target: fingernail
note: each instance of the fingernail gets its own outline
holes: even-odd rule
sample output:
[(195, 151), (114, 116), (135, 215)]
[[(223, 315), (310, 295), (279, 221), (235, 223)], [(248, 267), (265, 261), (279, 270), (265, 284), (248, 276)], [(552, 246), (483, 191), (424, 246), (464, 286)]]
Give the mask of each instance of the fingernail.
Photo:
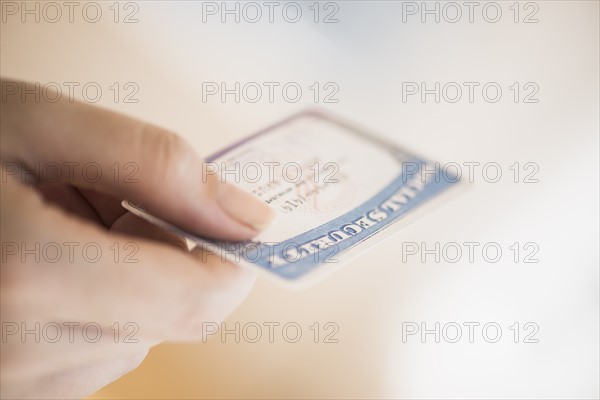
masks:
[(219, 195), (219, 203), (222, 209), (229, 215), (243, 224), (248, 226), (257, 231), (262, 231), (271, 223), (275, 215), (274, 211), (266, 204), (251, 194), (229, 183), (224, 183), (221, 188)]

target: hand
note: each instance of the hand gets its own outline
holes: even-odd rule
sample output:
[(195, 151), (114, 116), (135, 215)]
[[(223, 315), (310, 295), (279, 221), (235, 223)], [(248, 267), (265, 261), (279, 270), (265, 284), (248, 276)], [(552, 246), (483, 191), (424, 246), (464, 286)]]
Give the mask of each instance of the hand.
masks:
[[(194, 340), (202, 337), (202, 323), (220, 321), (242, 301), (254, 281), (254, 273), (222, 261), (220, 257), (188, 251), (183, 241), (126, 212), (119, 204), (125, 198), (140, 204), (150, 212), (187, 230), (221, 239), (242, 240), (251, 238), (270, 222), (273, 213), (264, 203), (231, 185), (222, 183), (216, 175), (202, 176), (202, 161), (185, 141), (167, 130), (105, 110), (76, 102), (38, 103), (30, 96), (23, 101), (20, 95), (7, 95), (19, 82), (2, 80), (2, 101), (0, 113), (2, 176), (0, 217), (2, 252), (0, 303), (2, 324), (1, 379), (1, 397), (80, 397), (91, 393), (134, 368), (143, 360), (150, 346), (165, 340)], [(35, 185), (23, 185), (33, 177)], [(59, 331), (62, 337), (53, 343)]]

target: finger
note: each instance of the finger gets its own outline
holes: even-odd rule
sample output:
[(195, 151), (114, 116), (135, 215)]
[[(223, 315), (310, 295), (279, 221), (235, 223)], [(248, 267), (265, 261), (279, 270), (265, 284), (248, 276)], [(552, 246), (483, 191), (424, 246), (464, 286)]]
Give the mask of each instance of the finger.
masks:
[(185, 250), (189, 249), (188, 248), (185, 240), (158, 227), (140, 218), (135, 216), (122, 207), (121, 201), (109, 195), (89, 189), (80, 189), (80, 193), (96, 212), (103, 224), (113, 232), (118, 232), (123, 234), (146, 238), (163, 242)]
[[(219, 257), (212, 255), (203, 260), (199, 260), (170, 246), (152, 241), (107, 232), (85, 221), (74, 218), (44, 204), (33, 192), (18, 184), (6, 182), (1, 193), (2, 239), (18, 244), (24, 242), (30, 250), (36, 243), (41, 250), (48, 243), (77, 243), (73, 255), (63, 252), (63, 258), (58, 262), (42, 257), (35, 262), (27, 258), (24, 263), (20, 253), (6, 252), (6, 259), (0, 271), (2, 283), (1, 301), (2, 311), (9, 310), (17, 315), (37, 315), (41, 319), (51, 316), (59, 321), (88, 321), (92, 318), (102, 326), (111, 326), (116, 321), (129, 321), (138, 324), (142, 337), (152, 340), (192, 340), (201, 338), (205, 322), (220, 322), (245, 298), (254, 281), (254, 274), (237, 266), (221, 261)], [(81, 250), (89, 243), (100, 249), (101, 257), (92, 259)]]
[(159, 241), (176, 247), (183, 250), (188, 251), (188, 246), (184, 239), (162, 229), (153, 224), (134, 215), (127, 211), (121, 206), (121, 202), (112, 196), (91, 190), (85, 189), (81, 189), (81, 194), (94, 209), (104, 225), (114, 232)]
[(64, 209), (69, 212), (80, 217), (96, 223), (102, 223), (102, 220), (94, 208), (80, 193), (76, 188), (69, 185), (46, 185), (42, 184), (36, 188), (42, 195), (46, 201)]
[(2, 386), (2, 398), (40, 399), (44, 398), (55, 399), (79, 399), (89, 395), (126, 374), (139, 366), (147, 355), (147, 349), (134, 353), (122, 355), (106, 361), (77, 367), (64, 371), (56, 372), (47, 376), (29, 380), (25, 382), (14, 382)]
[(117, 219), (113, 224), (110, 231), (118, 233), (146, 239), (153, 240), (173, 246), (183, 251), (188, 251), (188, 247), (186, 241), (182, 238), (164, 230), (149, 222), (128, 212)]
[[(52, 177), (58, 181), (105, 192), (119, 198), (126, 198), (142, 206), (152, 213), (179, 226), (197, 233), (224, 239), (239, 240), (248, 239), (264, 228), (272, 218), (273, 214), (270, 208), (253, 196), (232, 185), (223, 183), (216, 175), (206, 173), (203, 161), (183, 139), (171, 132), (126, 116), (85, 104), (62, 99), (57, 102), (21, 102), (20, 97), (7, 95), (3, 107), (1, 123), (3, 157), (26, 162), (38, 174), (48, 166), (58, 170)], [(8, 86), (25, 84), (6, 80), (1, 82), (3, 91)]]
[(109, 228), (123, 215), (128, 211), (121, 206), (122, 199), (115, 198), (114, 196), (91, 189), (79, 188), (79, 192), (83, 198), (85, 198), (98, 215), (104, 225)]
[(148, 354), (147, 350), (131, 354), (121, 355), (106, 362), (76, 368), (70, 371), (52, 376), (40, 382), (40, 385), (36, 387), (38, 393), (42, 394), (48, 398), (65, 398), (65, 393), (67, 398), (79, 399), (92, 394), (112, 382), (118, 379), (140, 366)]
[(16, 321), (3, 321), (3, 336), (1, 362), (3, 372), (1, 376), (2, 385), (13, 385), (18, 386), (21, 382), (88, 365), (105, 362), (126, 354), (131, 354), (146, 350), (159, 342), (144, 339), (140, 337), (137, 325), (127, 322), (120, 323), (116, 322), (110, 327), (102, 327), (95, 321), (78, 322), (70, 321)]

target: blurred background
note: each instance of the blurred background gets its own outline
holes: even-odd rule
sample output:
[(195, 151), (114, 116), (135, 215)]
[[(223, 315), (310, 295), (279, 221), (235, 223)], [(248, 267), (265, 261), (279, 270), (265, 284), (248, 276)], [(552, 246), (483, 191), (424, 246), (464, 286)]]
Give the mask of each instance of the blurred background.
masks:
[[(71, 17), (63, 2), (2, 2), (1, 75), (43, 83), (78, 83), (74, 96), (170, 128), (182, 134), (204, 156), (306, 107), (318, 107), (347, 118), (431, 160), (461, 165), (464, 181), (470, 165), (478, 165), (459, 196), (436, 207), (391, 238), (357, 258), (320, 284), (300, 292), (289, 291), (260, 278), (246, 302), (227, 319), (224, 327), (233, 333), (212, 335), (206, 343), (163, 344), (153, 348), (141, 367), (100, 391), (91, 398), (569, 398), (599, 398), (598, 140), (599, 136), (599, 1), (573, 1), (421, 2), (384, 1), (212, 2), (186, 1), (78, 2)], [(402, 243), (416, 243), (421, 250), (452, 243), (479, 242), (472, 261), (464, 254), (456, 263), (447, 253), (406, 255)], [(496, 263), (480, 251), (489, 242), (503, 251)], [(303, 90), (296, 103), (280, 89), (288, 83)], [(207, 93), (207, 87), (233, 89), (240, 83), (239, 96)], [(241, 89), (251, 81), (264, 87), (261, 99)], [(264, 82), (277, 82), (272, 102)], [(490, 163), (503, 174), (499, 177), (481, 167)], [(254, 343), (256, 325), (262, 327), (262, 336)], [(455, 341), (457, 324), (463, 335)], [(269, 323), (275, 331), (269, 341)]]

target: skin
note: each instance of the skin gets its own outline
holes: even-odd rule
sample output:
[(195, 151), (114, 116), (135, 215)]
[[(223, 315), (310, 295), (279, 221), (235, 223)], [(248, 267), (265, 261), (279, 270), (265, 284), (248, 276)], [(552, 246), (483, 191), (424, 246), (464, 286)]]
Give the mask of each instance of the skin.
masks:
[[(250, 195), (221, 181), (216, 175), (202, 176), (202, 160), (183, 139), (170, 131), (112, 112), (85, 104), (60, 100), (56, 103), (36, 102), (33, 96), (9, 95), (20, 82), (3, 79), (0, 119), (2, 174), (0, 212), (2, 263), (0, 270), (0, 307), (3, 330), (0, 357), (1, 398), (55, 398), (80, 397), (90, 394), (138, 366), (152, 346), (167, 340), (198, 340), (202, 338), (202, 323), (222, 321), (245, 298), (255, 279), (254, 273), (197, 250), (189, 252), (182, 240), (132, 215), (121, 207), (121, 200), (126, 198), (160, 217), (195, 233), (221, 239), (242, 240), (251, 238), (269, 223), (273, 215), (268, 207)], [(55, 343), (35, 339), (35, 335), (7, 334), (4, 324), (32, 329), (38, 321), (42, 327), (51, 322), (62, 326), (62, 339)], [(22, 249), (42, 248), (49, 243), (78, 243), (71, 257), (66, 250), (59, 258), (24, 255)], [(138, 168), (134, 182), (114, 178), (114, 164), (134, 163)], [(95, 243), (104, 253), (99, 261), (86, 259), (80, 249), (87, 243)], [(98, 180), (86, 178), (81, 168), (90, 161), (99, 166), (103, 176)], [(50, 183), (40, 171), (49, 164), (59, 168), (60, 180)], [(93, 343), (84, 337), (95, 337), (95, 329), (83, 334), (82, 327), (90, 321), (102, 327), (101, 338)], [(127, 343), (123, 340), (133, 329), (123, 327), (128, 322), (135, 323), (137, 343)], [(134, 261), (125, 258), (127, 245), (134, 243), (136, 251)], [(15, 168), (24, 164), (39, 173), (32, 177)], [(65, 323), (73, 323), (71, 341)], [(119, 257), (112, 257), (115, 244), (121, 252)], [(31, 178), (37, 182), (33, 185), (24, 184)]]

